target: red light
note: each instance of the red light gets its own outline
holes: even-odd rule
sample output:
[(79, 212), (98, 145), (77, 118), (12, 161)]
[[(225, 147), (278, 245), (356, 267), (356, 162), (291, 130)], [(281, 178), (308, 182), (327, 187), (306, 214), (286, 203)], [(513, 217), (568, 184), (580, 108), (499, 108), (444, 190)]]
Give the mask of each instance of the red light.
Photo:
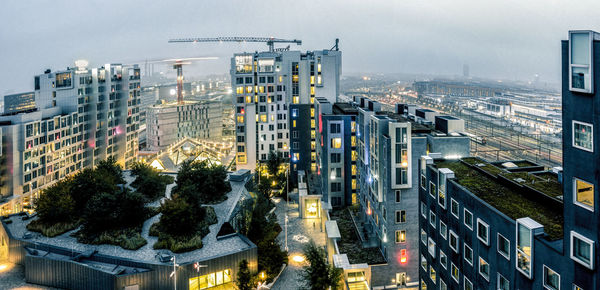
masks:
[(371, 215), (371, 210), (369, 206), (367, 209), (367, 215)]
[(405, 263), (407, 262), (407, 254), (406, 249), (402, 249), (400, 253), (400, 263), (404, 264)]

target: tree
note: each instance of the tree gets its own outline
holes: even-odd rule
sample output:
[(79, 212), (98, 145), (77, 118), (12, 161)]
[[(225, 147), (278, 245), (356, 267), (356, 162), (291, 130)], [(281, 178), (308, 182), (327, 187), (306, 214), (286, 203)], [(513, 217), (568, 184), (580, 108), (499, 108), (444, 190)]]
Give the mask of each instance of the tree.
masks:
[(236, 285), (237, 285), (239, 290), (250, 290), (252, 289), (252, 285), (251, 280), (252, 279), (250, 271), (248, 267), (248, 262), (244, 258), (239, 264), (239, 268), (237, 276)]
[(75, 203), (70, 194), (72, 179), (67, 178), (60, 181), (44, 190), (40, 196), (35, 202), (35, 210), (40, 220), (42, 220), (47, 223), (66, 222), (71, 221), (76, 214), (75, 209)]
[(307, 288), (315, 290), (325, 290), (330, 288), (333, 290), (340, 289), (339, 284), (343, 274), (343, 270), (335, 267), (327, 263), (327, 257), (325, 251), (316, 245), (312, 239), (304, 248), (304, 254), (309, 265), (303, 267), (303, 270), (300, 275), (302, 281)]
[(267, 166), (267, 171), (269, 175), (274, 176), (278, 174), (280, 164), (283, 162), (283, 158), (282, 158), (274, 151), (270, 151), (266, 162)]
[(188, 202), (193, 204), (200, 205), (206, 203), (214, 203), (222, 201), (224, 197), (231, 189), (229, 182), (225, 181), (227, 174), (225, 167), (220, 165), (212, 166), (206, 160), (199, 162), (189, 161), (182, 164), (177, 176), (177, 184), (172, 192), (183, 198)]
[(199, 218), (195, 213), (194, 207), (181, 198), (176, 197), (174, 198), (165, 200), (161, 207), (162, 214), (159, 221), (160, 230), (171, 235), (182, 236), (190, 234), (196, 231)]
[(137, 178), (130, 185), (139, 192), (147, 199), (151, 201), (155, 200), (160, 197), (164, 196), (165, 190), (167, 185), (173, 182), (173, 177), (166, 175), (161, 175), (159, 171), (144, 163), (140, 162), (137, 162), (133, 164), (131, 172)]

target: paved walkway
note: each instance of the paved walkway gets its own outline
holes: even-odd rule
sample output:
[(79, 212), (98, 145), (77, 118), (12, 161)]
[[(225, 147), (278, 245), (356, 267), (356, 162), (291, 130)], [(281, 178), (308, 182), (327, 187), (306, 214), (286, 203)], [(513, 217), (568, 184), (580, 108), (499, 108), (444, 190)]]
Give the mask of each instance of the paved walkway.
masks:
[[(289, 264), (275, 283), (271, 289), (280, 289), (284, 290), (299, 289), (303, 288), (300, 280), (300, 273), (305, 262), (298, 263), (293, 259), (295, 256), (302, 255), (303, 246), (308, 243), (309, 239), (313, 239), (318, 246), (325, 246), (326, 236), (324, 229), (321, 231), (319, 219), (300, 219), (298, 209), (298, 194), (290, 193), (288, 232)], [(283, 249), (285, 246), (285, 227), (286, 199), (277, 198), (273, 200), (276, 202), (276, 214), (279, 222), (283, 229), (278, 237), (278, 241)]]
[(38, 285), (29, 284), (25, 282), (25, 275), (23, 266), (5, 262), (0, 262), (0, 289), (36, 290), (44, 290), (57, 289)]

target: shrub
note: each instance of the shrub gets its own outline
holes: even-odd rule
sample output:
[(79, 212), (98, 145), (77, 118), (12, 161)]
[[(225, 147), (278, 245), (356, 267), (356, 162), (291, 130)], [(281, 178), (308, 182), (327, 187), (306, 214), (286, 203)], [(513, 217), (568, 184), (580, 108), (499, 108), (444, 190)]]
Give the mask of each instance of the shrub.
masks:
[(79, 226), (79, 222), (60, 222), (52, 223), (48, 224), (39, 219), (37, 219), (30, 222), (26, 227), (29, 231), (38, 232), (45, 236), (50, 237), (54, 237), (63, 234), (76, 228)]

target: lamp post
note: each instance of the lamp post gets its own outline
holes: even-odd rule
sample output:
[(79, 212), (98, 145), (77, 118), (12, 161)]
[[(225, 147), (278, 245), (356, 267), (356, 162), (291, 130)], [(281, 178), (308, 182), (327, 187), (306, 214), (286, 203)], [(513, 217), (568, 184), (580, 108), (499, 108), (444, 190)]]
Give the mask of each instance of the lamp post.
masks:
[(287, 251), (289, 250), (288, 245), (288, 237), (287, 239), (288, 233), (288, 221), (289, 201), (289, 164), (288, 167), (286, 171), (286, 201), (285, 220), (285, 251)]
[(176, 268), (177, 267), (180, 265), (176, 264), (176, 258), (177, 257), (173, 256), (173, 271), (170, 275), (170, 277), (174, 277), (174, 288), (175, 290), (178, 288), (176, 287), (177, 283)]

